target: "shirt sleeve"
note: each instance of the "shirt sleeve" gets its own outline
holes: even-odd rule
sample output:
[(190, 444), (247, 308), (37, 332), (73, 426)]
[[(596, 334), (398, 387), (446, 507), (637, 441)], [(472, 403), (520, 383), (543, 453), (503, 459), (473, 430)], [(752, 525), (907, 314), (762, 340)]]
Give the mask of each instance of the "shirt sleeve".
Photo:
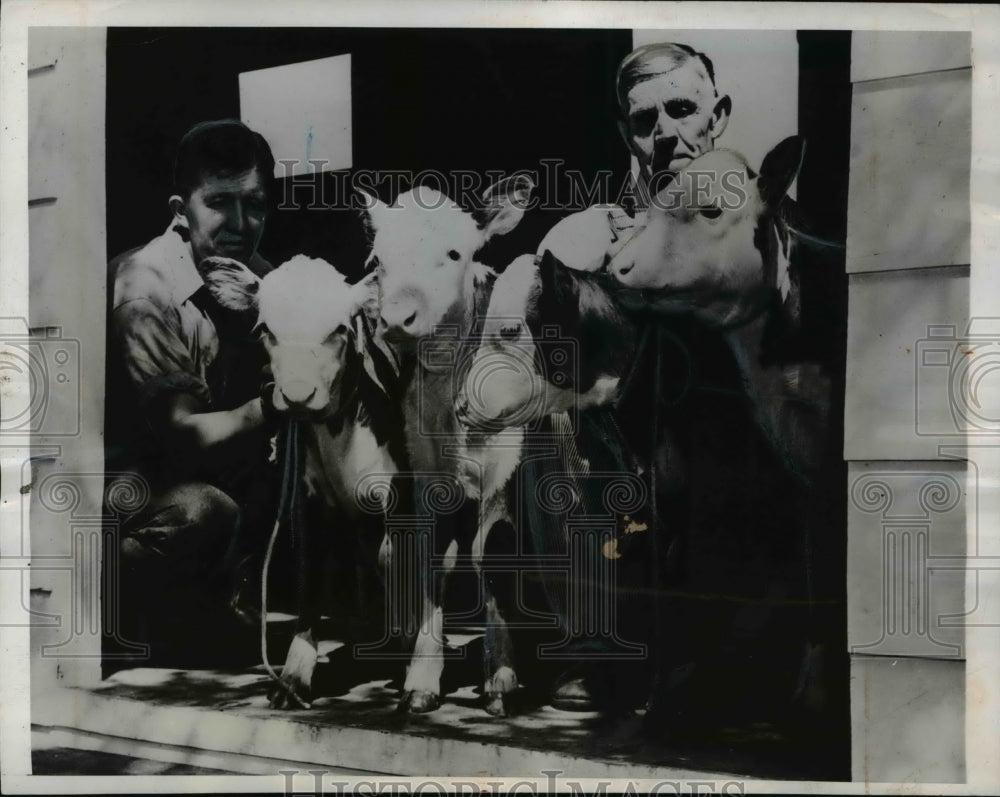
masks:
[(112, 321), (114, 338), (128, 378), (138, 392), (140, 406), (146, 406), (155, 398), (169, 392), (183, 392), (194, 396), (206, 406), (210, 406), (210, 393), (207, 383), (198, 372), (193, 359), (176, 326), (154, 302), (141, 298), (124, 302), (114, 309)]

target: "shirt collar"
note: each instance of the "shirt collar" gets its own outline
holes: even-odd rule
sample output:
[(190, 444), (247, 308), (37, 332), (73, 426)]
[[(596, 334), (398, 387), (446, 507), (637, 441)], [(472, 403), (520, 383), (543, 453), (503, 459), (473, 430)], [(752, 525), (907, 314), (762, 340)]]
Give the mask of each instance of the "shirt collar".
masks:
[(172, 272), (174, 301), (179, 305), (188, 300), (204, 283), (194, 263), (190, 245), (181, 235), (179, 226), (172, 222), (164, 234), (176, 251), (176, 260)]
[[(175, 267), (172, 271), (173, 281), (173, 299), (179, 305), (190, 299), (205, 283), (194, 262), (191, 247), (181, 234), (181, 227), (172, 222), (164, 234), (164, 238), (168, 240), (171, 246), (175, 248), (176, 256)], [(261, 279), (274, 268), (256, 252), (251, 259), (248, 268)]]

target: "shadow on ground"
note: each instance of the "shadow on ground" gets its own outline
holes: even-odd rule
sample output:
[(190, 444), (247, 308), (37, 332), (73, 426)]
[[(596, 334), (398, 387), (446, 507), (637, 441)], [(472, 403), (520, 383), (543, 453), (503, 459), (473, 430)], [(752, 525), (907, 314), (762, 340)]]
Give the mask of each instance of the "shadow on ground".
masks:
[[(719, 711), (719, 701), (725, 701), (724, 688), (718, 687), (715, 706), (667, 731), (647, 721), (643, 711), (625, 711), (612, 716), (591, 712), (562, 711), (548, 705), (548, 692), (525, 684), (514, 695), (512, 717), (489, 717), (482, 708), (482, 636), (474, 633), (464, 635), (447, 660), (442, 686), (446, 696), (439, 710), (414, 717), (396, 711), (405, 661), (361, 657), (351, 644), (327, 641), (320, 645), (321, 659), (314, 677), (313, 709), (278, 712), (267, 705), (273, 683), (262, 665), (224, 669), (136, 668), (119, 670), (96, 688), (97, 693), (163, 706), (188, 706), (232, 712), (264, 721), (277, 715), (315, 726), (349, 727), (499, 745), (616, 763), (712, 772), (767, 779), (825, 780), (847, 777), (831, 768), (828, 741), (797, 723), (779, 717), (741, 716), (739, 711)], [(283, 660), (291, 634), (288, 625), (269, 633), (270, 660), (277, 667)], [(44, 766), (61, 766), (57, 757)]]
[(208, 775), (238, 774), (224, 770), (212, 769), (177, 763), (171, 763), (98, 751), (81, 750), (63, 747), (52, 748), (32, 751), (32, 774), (37, 775)]

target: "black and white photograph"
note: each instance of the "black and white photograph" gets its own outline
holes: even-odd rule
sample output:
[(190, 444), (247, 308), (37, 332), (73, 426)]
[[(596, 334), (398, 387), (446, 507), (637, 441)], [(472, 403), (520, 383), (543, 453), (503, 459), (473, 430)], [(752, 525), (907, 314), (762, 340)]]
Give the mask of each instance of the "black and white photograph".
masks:
[(999, 785), (1000, 605), (998, 336), (996, 119), (999, 15), (989, 6), (549, 2), (289, 5), (152, 3), (130, 7), (14, 2), (3, 16), (3, 171), (0, 312), (2, 511), (3, 778), (8, 792), (167, 791), (566, 793), (989, 793)]

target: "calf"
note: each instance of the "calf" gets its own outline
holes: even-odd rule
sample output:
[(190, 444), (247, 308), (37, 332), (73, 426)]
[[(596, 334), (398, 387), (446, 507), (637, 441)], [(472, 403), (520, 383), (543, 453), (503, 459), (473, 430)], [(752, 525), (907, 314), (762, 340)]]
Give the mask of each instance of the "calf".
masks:
[(619, 293), (619, 300), (640, 311), (670, 314), (688, 310), (723, 333), (740, 366), (758, 420), (796, 469), (810, 472), (815, 467), (816, 423), (801, 416), (806, 403), (825, 416), (826, 382), (809, 363), (769, 363), (769, 336), (783, 325), (795, 325), (799, 310), (798, 281), (790, 264), (792, 237), (782, 218), (782, 205), (789, 187), (798, 173), (805, 148), (802, 139), (791, 136), (767, 154), (757, 175), (738, 153), (718, 149), (696, 159), (653, 199), (644, 224), (608, 263), (608, 269), (626, 291)]
[[(480, 344), (459, 399), (459, 411), (466, 423), (475, 428), (492, 429), (523, 426), (551, 414), (614, 404), (620, 382), (630, 366), (636, 343), (636, 323), (618, 306), (613, 297), (614, 282), (606, 275), (568, 268), (547, 251), (539, 259), (526, 254), (514, 260), (496, 280), (485, 317)], [(569, 367), (547, 362), (547, 350), (534, 344), (543, 336), (542, 327), (557, 327), (561, 337), (576, 340), (580, 357)]]
[[(474, 257), (490, 238), (511, 231), (522, 218), (533, 183), (526, 177), (512, 177), (489, 188), (483, 196), (485, 207), (473, 213), (463, 210), (441, 193), (421, 186), (396, 198), (391, 207), (368, 195), (365, 220), (373, 235), (371, 256), (381, 288), (381, 333), (400, 355), (407, 456), (414, 473), (414, 500), (419, 507), (428, 504), (428, 479), (443, 473), (455, 480), (478, 513), (472, 549), (474, 566), (481, 568), (486, 535), (502, 520), (509, 518), (505, 488), (519, 460), (519, 446), (472, 445), (455, 412), (456, 397), (475, 348), (474, 319), (485, 312), (494, 273)], [(422, 586), (422, 615), (412, 663), (407, 674), (402, 705), (415, 714), (435, 709), (440, 702), (440, 680), (444, 662), (443, 587), (433, 589), (427, 563), (421, 563), (417, 579)], [(501, 714), (504, 707), (493, 698), (517, 685), (510, 662), (509, 635), (496, 597), (487, 591), (487, 709)], [(453, 566), (464, 530), (457, 515), (436, 518), (431, 545), (443, 559), (445, 571)]]
[(688, 313), (724, 334), (758, 403), (759, 420), (770, 429), (781, 425), (781, 413), (794, 375), (786, 370), (760, 367), (765, 327), (777, 309), (794, 314), (797, 307), (797, 284), (788, 268), (787, 233), (778, 221), (779, 207), (798, 171), (803, 149), (800, 138), (786, 139), (767, 155), (758, 176), (737, 153), (717, 149), (695, 160), (658, 194), (641, 224), (600, 274), (592, 264), (561, 264), (548, 254), (539, 269), (529, 257), (519, 258), (498, 280), (488, 312), (487, 334), (478, 357), (514, 356), (546, 324), (556, 324), (580, 343), (581, 378), (570, 386), (548, 382), (542, 369), (529, 378), (496, 368), (489, 384), (476, 387), (477, 401), (463, 404), (479, 424), (504, 424), (505, 417), (532, 418), (567, 408), (617, 403), (623, 377), (630, 372), (638, 338), (637, 323), (654, 315), (678, 317)]
[[(817, 568), (816, 535), (825, 522), (816, 513), (830, 498), (822, 479), (836, 471), (829, 470), (831, 382), (819, 363), (801, 353), (809, 348), (798, 332), (800, 310), (798, 268), (807, 261), (796, 242), (818, 243), (796, 231), (786, 220), (794, 209), (784, 196), (798, 172), (804, 152), (804, 141), (794, 136), (781, 142), (765, 156), (757, 175), (737, 153), (717, 151), (698, 158), (678, 174), (675, 184), (662, 190), (647, 213), (646, 224), (610, 259), (609, 270), (626, 290), (619, 298), (633, 308), (653, 316), (657, 325), (680, 305), (698, 314), (706, 326), (717, 331), (736, 360), (746, 400), (740, 403), (761, 442), (750, 435), (747, 421), (724, 417), (729, 404), (704, 414), (705, 422), (691, 421), (695, 408), (677, 417), (696, 430), (721, 426), (722, 438), (746, 441), (743, 449), (729, 444), (726, 457), (699, 452), (712, 437), (703, 431), (689, 437), (685, 459), (688, 502), (693, 508), (687, 558), (691, 580), (712, 578), (727, 566), (719, 556), (706, 554), (713, 542), (724, 553), (731, 571), (737, 573), (744, 594), (758, 594), (764, 582), (774, 597), (783, 591), (802, 597), (812, 613), (809, 573)], [(819, 694), (817, 635), (810, 626), (795, 632), (795, 624), (811, 622), (786, 607), (787, 617), (771, 621), (783, 629), (749, 656), (775, 663), (781, 659), (758, 656), (762, 648), (785, 649), (789, 665), (801, 652), (795, 648), (804, 644), (798, 687), (800, 698)], [(715, 514), (700, 509), (714, 502), (721, 473), (723, 483), (730, 483), (736, 512)], [(704, 530), (716, 516), (732, 528), (707, 535)], [(735, 555), (740, 548), (757, 552), (756, 565)], [(723, 473), (730, 457), (738, 464)]]
[[(340, 273), (324, 261), (297, 256), (261, 279), (236, 261), (212, 257), (200, 267), (211, 292), (223, 306), (240, 311), (257, 311), (257, 327), (269, 357), (274, 380), (272, 403), (278, 412), (305, 422), (298, 424), (304, 449), (302, 478), (309, 496), (362, 536), (357, 547), (348, 536), (342, 540), (341, 548), (360, 547), (371, 562), (378, 558), (384, 569), (390, 554), (387, 543), (358, 487), (369, 474), (382, 474), (387, 481), (398, 468), (392, 452), (392, 435), (398, 431), (373, 369), (366, 366), (368, 336), (365, 327), (365, 311), (371, 312), (377, 302), (377, 287), (371, 278), (351, 287)], [(297, 542), (299, 587), (299, 615), (296, 632), (281, 673), (281, 687), (272, 697), (272, 707), (308, 705), (318, 652), (313, 630), (319, 618), (319, 600), (325, 551), (333, 536), (308, 525)]]
[[(530, 258), (519, 259), (496, 281), (475, 372), (485, 371), (488, 358), (500, 359), (515, 342), (517, 359), (545, 325), (554, 324), (579, 341), (581, 369), (568, 381), (558, 368), (546, 368), (542, 350), (533, 357), (539, 367), (529, 379), (507, 380), (496, 366), (491, 382), (469, 383), (461, 402), (470, 422), (489, 428), (574, 406), (613, 405), (620, 430), (648, 474), (654, 474), (653, 494), (666, 538), (660, 546), (668, 575), (676, 562), (693, 563), (689, 575), (720, 578), (717, 556), (725, 556), (737, 592), (761, 589), (767, 578), (741, 565), (745, 551), (758, 552), (767, 533), (775, 544), (763, 563), (774, 562), (774, 552), (798, 543), (788, 531), (801, 527), (802, 508), (796, 454), (812, 460), (816, 445), (782, 436), (790, 415), (801, 410), (788, 379), (790, 367), (771, 367), (764, 361), (766, 324), (796, 306), (796, 284), (788, 270), (787, 231), (783, 230), (778, 209), (802, 159), (801, 141), (792, 138), (771, 151), (757, 176), (738, 154), (720, 151), (707, 154), (682, 171), (648, 211), (645, 222), (611, 259), (606, 274), (568, 268), (546, 253), (537, 264)], [(719, 501), (719, 485), (725, 485), (726, 501)]]

